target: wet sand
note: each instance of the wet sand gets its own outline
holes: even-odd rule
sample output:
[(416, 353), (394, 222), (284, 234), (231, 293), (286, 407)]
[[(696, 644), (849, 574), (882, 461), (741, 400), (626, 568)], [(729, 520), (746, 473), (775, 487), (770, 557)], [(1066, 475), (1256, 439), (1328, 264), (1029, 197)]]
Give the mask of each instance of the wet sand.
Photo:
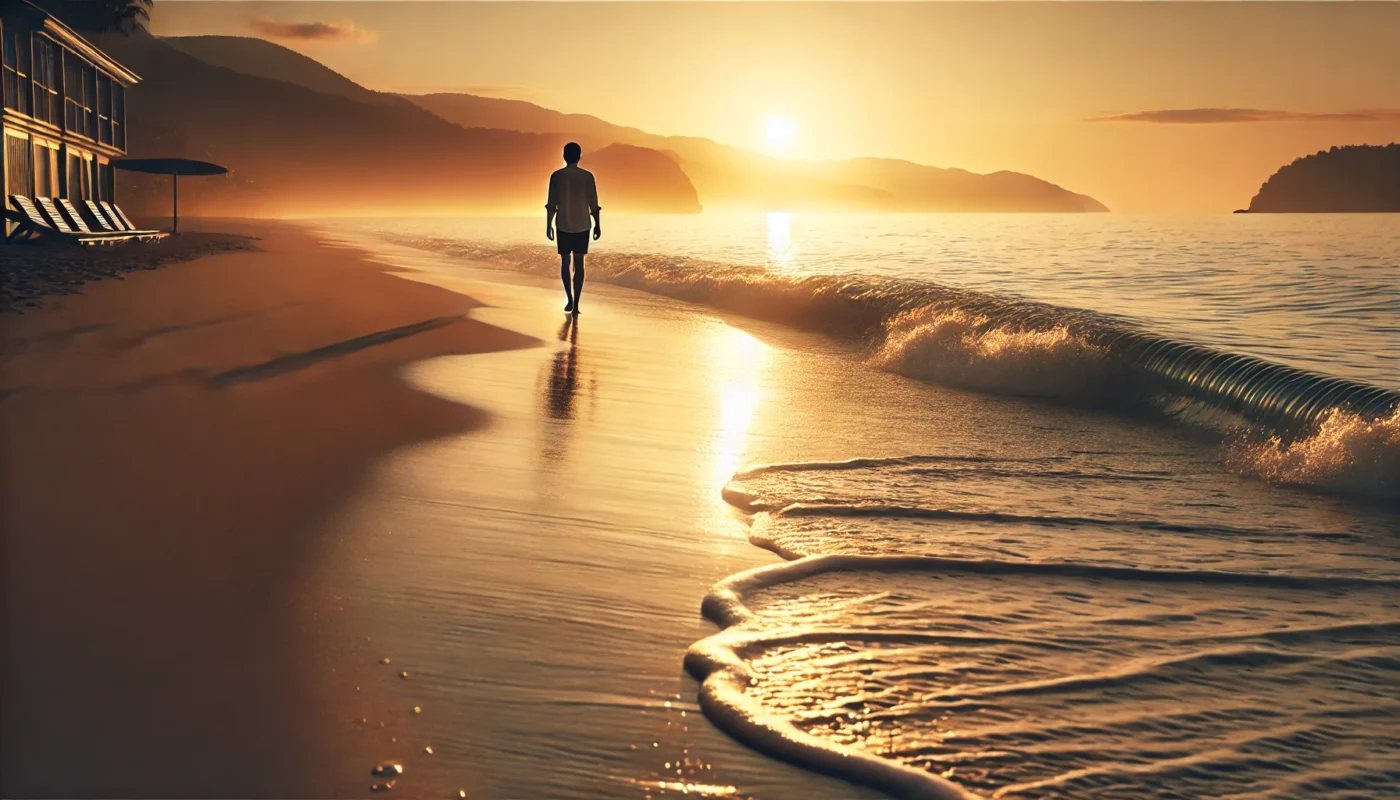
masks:
[[(688, 648), (717, 630), (699, 614), (701, 600), (719, 580), (781, 559), (747, 541), (749, 519), (721, 496), (735, 471), (748, 464), (934, 454), (1037, 461), (1079, 454), (1166, 455), (1214, 465), (1217, 445), (1141, 419), (934, 386), (870, 368), (862, 353), (833, 340), (591, 282), (580, 320), (565, 318), (554, 280), (358, 239), (361, 249), (321, 245), (292, 227), (256, 225), (264, 252), (207, 258), (92, 286), (38, 313), (3, 319), (5, 670), (2, 791), (11, 796), (370, 797), (370, 766), (392, 760), (405, 766), (390, 796), (502, 798), (666, 797), (859, 798), (875, 794), (769, 759), (729, 739), (698, 712), (699, 687), (681, 666)], [(830, 671), (793, 660), (792, 696), (812, 703), (817, 723), (859, 693), (823, 684)], [(1293, 508), (1285, 491), (1222, 472), (1210, 474), (1213, 489)], [(794, 585), (796, 604), (771, 622), (801, 626), (807, 605), (828, 625), (822, 598)], [(1031, 485), (1031, 501), (1064, 502), (1058, 485)], [(947, 546), (978, 548), (966, 529), (949, 529)], [(904, 741), (904, 732), (864, 744), (883, 754)], [(859, 593), (877, 600), (900, 591), (878, 581)], [(1006, 493), (997, 483), (956, 491)], [(1353, 512), (1309, 503), (1322, 516)]]
[(215, 256), (95, 284), (36, 313), (7, 318), (0, 404), (4, 414), (5, 682), (0, 794), (25, 796), (370, 797), (370, 767), (390, 760), (405, 766), (390, 796), (500, 798), (754, 797), (769, 800), (876, 797), (875, 793), (759, 755), (716, 729), (697, 708), (698, 685), (682, 667), (687, 649), (717, 630), (699, 611), (707, 590), (728, 576), (782, 560), (748, 541), (748, 520), (720, 494), (737, 469), (752, 463), (899, 455), (924, 442), (950, 452), (1039, 453), (1047, 429), (1082, 449), (1151, 448), (1161, 433), (1131, 421), (935, 387), (872, 370), (834, 341), (614, 287), (590, 283), (578, 321), (561, 314), (562, 294), (552, 281), (359, 239), (377, 258), (285, 225), (232, 226), (260, 237), (261, 252)]
[(8, 796), (369, 797), (371, 766), (390, 760), (406, 765), (394, 794), (483, 797), (642, 797), (672, 794), (777, 798), (864, 797), (867, 793), (755, 754), (709, 725), (695, 706), (696, 684), (682, 671), (685, 648), (714, 629), (698, 612), (705, 589), (729, 573), (777, 560), (746, 543), (742, 521), (717, 492), (745, 456), (756, 392), (749, 361), (770, 350), (752, 336), (693, 309), (603, 287), (590, 288), (580, 326), (567, 328), (553, 287), (506, 282), (429, 262), (395, 276), (352, 249), (322, 247), (296, 227), (260, 223), (220, 228), (258, 237), (262, 252), (219, 255), (99, 283), (3, 324), (5, 660), (1, 792)]
[(486, 303), (473, 316), (544, 340), (539, 349), (430, 360), (407, 371), (414, 386), (490, 413), (488, 428), (399, 450), (382, 461), (368, 485), (336, 515), (336, 544), (321, 563), (328, 592), (345, 599), (343, 617), (374, 641), (385, 677), (408, 671), (409, 679), (389, 682), (392, 707), (423, 710), (376, 733), (388, 757), (402, 759), (407, 769), (398, 789), (434, 797), (464, 788), (471, 798), (544, 798), (750, 797), (771, 800), (874, 797), (874, 793), (764, 757), (712, 727), (696, 706), (698, 685), (683, 670), (687, 647), (715, 630), (699, 611), (709, 586), (734, 572), (780, 560), (748, 542), (746, 521), (723, 501), (719, 491), (737, 468), (758, 453), (805, 449), (803, 431), (767, 425), (765, 407), (781, 404), (800, 369), (783, 350), (785, 332), (771, 327), (772, 343), (696, 307), (600, 284), (588, 286), (579, 320), (562, 314), (562, 293), (549, 282), (380, 243), (371, 245), (388, 261), (416, 270), (407, 276), (462, 291)]
[[(1130, 527), (1103, 540), (1103, 559), (1116, 563), (1157, 549), (1177, 567), (1184, 553), (1210, 563), (1221, 555), (1194, 536), (1175, 549), (1156, 529), (1135, 530), (1133, 518), (1193, 521), (1205, 497), (1242, 509), (1277, 508), (1286, 520), (1328, 531), (1354, 514), (1330, 501), (1309, 500), (1223, 470), (1217, 442), (1153, 420), (925, 384), (871, 368), (859, 347), (600, 283), (585, 290), (584, 316), (573, 325), (560, 313), (561, 293), (550, 278), (384, 247), (419, 278), (459, 289), (487, 303), (477, 317), (543, 339), (542, 349), (432, 360), (408, 371), (414, 386), (489, 411), (490, 427), (395, 452), (337, 519), (338, 545), (322, 562), (356, 629), (365, 632), (411, 679), (395, 684), (398, 707), (420, 706), (424, 713), (379, 735), (392, 756), (406, 760), (405, 793), (463, 785), (471, 796), (577, 798), (675, 795), (804, 798), (871, 796), (851, 787), (763, 758), (718, 734), (710, 719), (741, 736), (796, 727), (864, 752), (953, 775), (984, 756), (992, 767), (957, 779), (996, 790), (1005, 752), (984, 741), (960, 751), (961, 738), (908, 716), (917, 696), (882, 705), (884, 694), (913, 683), (909, 673), (869, 675), (879, 653), (850, 648), (742, 657), (775, 687), (750, 721), (723, 713), (699, 719), (696, 686), (678, 667), (688, 648), (716, 631), (697, 614), (698, 602), (718, 580), (780, 559), (748, 542), (746, 519), (721, 494), (742, 465), (894, 458), (918, 454), (990, 464), (987, 476), (949, 475), (946, 492), (921, 506), (935, 509), (992, 503), (1012, 516), (996, 523), (942, 520), (924, 528), (939, 556), (1060, 561), (1096, 538), (1053, 520), (1058, 508), (1103, 508)], [(883, 575), (842, 592), (840, 583), (793, 583), (765, 601), (765, 627), (776, 642), (812, 633), (817, 644), (844, 626), (848, 608), (886, 603), (911, 615), (895, 629), (914, 630), (923, 594)], [(1113, 492), (1058, 480), (1006, 480), (1026, 464), (1068, 465), (1100, 457), (1115, 474), (1133, 465), (1153, 478), (1199, 472), (1201, 485), (1173, 493), (1147, 481), (1141, 511)], [(957, 726), (1025, 731), (1033, 738), (1072, 715), (981, 716), (975, 703)], [(904, 498), (938, 480), (899, 474), (853, 495)], [(954, 637), (989, 604), (933, 588), (950, 609)], [(1022, 762), (1051, 774), (1076, 767), (1050, 739), (1043, 753), (1028, 747)], [(956, 686), (962, 660), (944, 661), (936, 644), (911, 663)], [(1017, 617), (1031, 629), (1077, 609), (1049, 590), (1039, 611)], [(857, 553), (883, 544), (861, 538), (870, 525), (836, 522), (831, 537)], [(849, 774), (837, 756), (817, 759), (809, 748), (807, 763)], [(783, 542), (809, 542), (799, 520)], [(855, 502), (815, 491), (808, 503)], [(919, 539), (899, 530), (887, 546)], [(882, 724), (853, 730), (869, 713)], [(1240, 531), (1264, 524), (1262, 518), (1238, 522)]]

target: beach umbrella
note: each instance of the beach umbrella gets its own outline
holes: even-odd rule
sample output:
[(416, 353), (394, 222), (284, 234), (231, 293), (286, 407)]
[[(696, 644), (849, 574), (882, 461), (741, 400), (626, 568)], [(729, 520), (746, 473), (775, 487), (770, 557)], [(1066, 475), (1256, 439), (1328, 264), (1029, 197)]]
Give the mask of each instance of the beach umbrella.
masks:
[(172, 206), (172, 233), (178, 233), (178, 179), (180, 175), (193, 176), (204, 176), (226, 174), (230, 171), (225, 167), (209, 162), (180, 158), (124, 158), (111, 161), (113, 168), (130, 171), (154, 174), (171, 175), (173, 199)]

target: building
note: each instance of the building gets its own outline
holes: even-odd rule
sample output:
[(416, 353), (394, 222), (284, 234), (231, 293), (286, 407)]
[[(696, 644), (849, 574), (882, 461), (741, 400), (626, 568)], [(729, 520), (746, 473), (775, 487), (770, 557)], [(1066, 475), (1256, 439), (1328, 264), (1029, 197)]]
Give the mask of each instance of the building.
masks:
[(27, 0), (6, 0), (0, 4), (0, 44), (4, 54), (0, 66), (0, 122), (3, 126), (3, 193), (7, 209), (9, 195), (64, 198), (114, 200), (112, 160), (126, 154), (125, 91), (140, 79), (57, 19)]

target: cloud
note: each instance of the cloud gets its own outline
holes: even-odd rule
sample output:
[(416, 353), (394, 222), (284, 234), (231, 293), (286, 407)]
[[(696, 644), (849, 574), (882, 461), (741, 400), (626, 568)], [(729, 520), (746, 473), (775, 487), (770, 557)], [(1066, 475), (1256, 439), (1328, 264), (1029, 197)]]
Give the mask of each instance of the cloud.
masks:
[(320, 42), (359, 43), (372, 42), (377, 38), (374, 33), (349, 22), (325, 22), (321, 21), (300, 23), (284, 22), (262, 18), (252, 18), (247, 24), (259, 34), (270, 38)]
[(1092, 118), (1088, 122), (1118, 122), (1176, 124), (1221, 124), (1287, 122), (1377, 122), (1400, 121), (1400, 109), (1375, 109), (1340, 112), (1304, 112), (1280, 110), (1237, 108), (1197, 108), (1184, 109), (1151, 110)]

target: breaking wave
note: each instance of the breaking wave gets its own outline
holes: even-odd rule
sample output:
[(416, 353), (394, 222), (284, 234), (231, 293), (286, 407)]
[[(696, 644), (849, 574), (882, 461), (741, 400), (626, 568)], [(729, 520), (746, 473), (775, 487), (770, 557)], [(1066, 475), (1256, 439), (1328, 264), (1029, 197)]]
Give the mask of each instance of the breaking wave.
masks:
[(989, 316), (960, 309), (945, 310), (925, 308), (901, 312), (885, 324), (884, 339), (870, 361), (877, 367), (913, 378), (970, 389), (1093, 403), (1108, 392), (1108, 351), (1071, 332), (1067, 325), (1027, 329), (997, 325)]
[(1387, 417), (1374, 419), (1335, 408), (1311, 434), (1289, 442), (1279, 435), (1260, 440), (1239, 439), (1229, 447), (1227, 460), (1234, 469), (1278, 484), (1323, 487), (1337, 492), (1390, 499), (1400, 497), (1400, 408)]
[[(589, 256), (589, 276), (605, 282), (858, 342), (866, 348), (870, 364), (911, 378), (973, 390), (1151, 412), (1218, 429), (1228, 436), (1231, 465), (1238, 471), (1270, 481), (1397, 500), (1400, 391), (1320, 373), (1161, 335), (1128, 318), (918, 280), (840, 275), (790, 275), (765, 269), (684, 258), (607, 253)], [(558, 267), (548, 248), (390, 235), (397, 243), (548, 275)]]

